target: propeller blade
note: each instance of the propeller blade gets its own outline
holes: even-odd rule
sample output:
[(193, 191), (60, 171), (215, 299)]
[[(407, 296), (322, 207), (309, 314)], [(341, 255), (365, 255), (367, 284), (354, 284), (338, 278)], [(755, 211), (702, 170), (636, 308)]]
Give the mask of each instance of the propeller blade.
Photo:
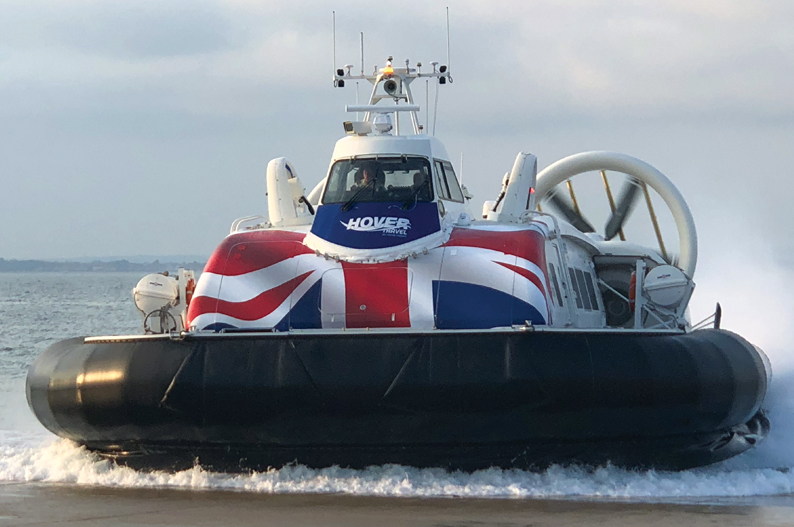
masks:
[(548, 194), (547, 198), (550, 203), (574, 228), (584, 233), (595, 232), (594, 228), (581, 214), (577, 213), (571, 205), (561, 196), (557, 192), (555, 188)]
[(621, 190), (621, 194), (618, 199), (616, 207), (605, 228), (605, 239), (610, 240), (616, 236), (620, 230), (633, 209), (635, 205), (641, 189), (639, 181), (630, 177)]

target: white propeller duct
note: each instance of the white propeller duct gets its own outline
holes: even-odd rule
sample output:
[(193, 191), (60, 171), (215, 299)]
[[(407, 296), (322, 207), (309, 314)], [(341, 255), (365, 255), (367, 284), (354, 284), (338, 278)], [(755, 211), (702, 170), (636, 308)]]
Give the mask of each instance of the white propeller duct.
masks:
[(618, 153), (602, 151), (593, 151), (576, 154), (555, 162), (538, 174), (536, 188), (536, 198), (538, 202), (555, 187), (574, 176), (585, 172), (606, 170), (624, 173), (648, 185), (658, 193), (670, 210), (676, 224), (680, 245), (678, 266), (692, 279), (697, 265), (697, 235), (693, 217), (687, 204), (680, 192), (666, 176), (649, 164), (634, 157)]

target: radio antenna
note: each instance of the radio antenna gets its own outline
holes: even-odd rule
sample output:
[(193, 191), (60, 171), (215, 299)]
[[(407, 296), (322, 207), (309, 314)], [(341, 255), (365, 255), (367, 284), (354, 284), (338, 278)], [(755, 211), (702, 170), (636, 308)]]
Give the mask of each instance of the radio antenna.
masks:
[(360, 46), (361, 68), (361, 73), (360, 71), (361, 76), (364, 76), (364, 34), (362, 31), (360, 34)]
[(425, 128), (425, 134), (429, 134), (430, 130), (429, 125), (429, 116), (430, 112), (429, 101), (429, 79), (426, 79), (426, 93), (425, 116), (425, 121), (426, 119)]
[(450, 52), (450, 33), (449, 12), (449, 8), (447, 5), (446, 10), (446, 21), (447, 43), (447, 62), (446, 64), (448, 69), (451, 69)]
[(436, 83), (435, 88), (435, 98), (433, 116), (433, 126), (432, 135), (435, 136), (436, 131), (437, 113), (438, 107), (439, 89), (439, 85), (440, 84)]
[(332, 47), (333, 57), (333, 73), (335, 80), (336, 70), (337, 70), (336, 63), (336, 24), (335, 11), (332, 11), (332, 35), (333, 43)]

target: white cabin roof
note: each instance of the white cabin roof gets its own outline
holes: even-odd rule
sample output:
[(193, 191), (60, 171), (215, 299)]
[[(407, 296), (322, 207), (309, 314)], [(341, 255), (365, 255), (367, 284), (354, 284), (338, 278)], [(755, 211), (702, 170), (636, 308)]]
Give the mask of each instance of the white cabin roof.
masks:
[(451, 160), (442, 142), (435, 137), (424, 134), (416, 135), (350, 135), (342, 138), (336, 142), (332, 158), (332, 163), (339, 159), (351, 158), (355, 156), (384, 155), (417, 155), (436, 159)]

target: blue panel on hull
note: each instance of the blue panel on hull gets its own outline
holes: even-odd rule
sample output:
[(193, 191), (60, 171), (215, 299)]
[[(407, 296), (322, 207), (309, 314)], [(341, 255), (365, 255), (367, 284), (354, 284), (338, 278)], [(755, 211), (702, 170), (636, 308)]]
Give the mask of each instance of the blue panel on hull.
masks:
[(515, 324), (523, 324), (527, 321), (537, 325), (545, 325), (546, 321), (539, 311), (532, 305), (510, 295), (494, 289), (478, 285), (451, 281), (433, 281), (433, 298), (437, 329), (483, 329), (508, 326)]
[(437, 203), (417, 203), (405, 211), (402, 202), (367, 202), (354, 204), (349, 211), (342, 211), (342, 205), (338, 204), (319, 205), (311, 230), (313, 234), (329, 242), (346, 247), (358, 249), (377, 249), (396, 246), (411, 242), (435, 233), (441, 229), (439, 219)]
[(287, 331), (290, 329), (317, 329), (322, 328), (322, 322), (320, 309), (322, 289), (322, 280), (318, 280), (298, 301), (279, 323), (274, 327), (278, 331)]

